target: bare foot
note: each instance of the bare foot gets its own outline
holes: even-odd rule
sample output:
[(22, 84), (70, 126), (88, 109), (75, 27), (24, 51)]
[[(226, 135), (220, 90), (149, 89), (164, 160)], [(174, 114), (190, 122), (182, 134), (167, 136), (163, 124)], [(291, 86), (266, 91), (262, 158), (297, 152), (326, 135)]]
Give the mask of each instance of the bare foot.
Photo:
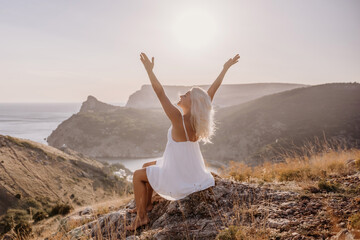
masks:
[[(152, 210), (153, 206), (152, 203), (150, 206), (149, 204), (146, 208), (146, 211), (149, 212)], [(137, 212), (137, 208), (136, 207), (127, 211), (130, 213), (136, 213)]]
[(153, 209), (153, 205), (151, 204), (147, 206), (146, 209), (148, 212), (152, 210)]
[(148, 217), (146, 213), (143, 219), (140, 219), (137, 215), (134, 221), (129, 225), (125, 227), (125, 230), (128, 230), (133, 231), (137, 229), (139, 227), (147, 224), (151, 221), (150, 220)]

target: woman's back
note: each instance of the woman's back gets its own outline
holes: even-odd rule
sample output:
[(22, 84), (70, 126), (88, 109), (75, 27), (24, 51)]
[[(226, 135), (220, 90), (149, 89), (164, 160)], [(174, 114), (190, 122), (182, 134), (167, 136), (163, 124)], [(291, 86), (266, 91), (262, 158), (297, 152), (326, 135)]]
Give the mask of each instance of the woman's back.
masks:
[(184, 119), (182, 114), (182, 121), (187, 141), (178, 142), (173, 139), (172, 134), (172, 124), (168, 130), (168, 139), (163, 157), (158, 160), (155, 165), (148, 166), (146, 169), (149, 183), (156, 193), (168, 200), (177, 200), (185, 197), (194, 192), (202, 190), (215, 185), (215, 181), (211, 173), (206, 168), (203, 157), (200, 150), (199, 141), (190, 141), (185, 125)]

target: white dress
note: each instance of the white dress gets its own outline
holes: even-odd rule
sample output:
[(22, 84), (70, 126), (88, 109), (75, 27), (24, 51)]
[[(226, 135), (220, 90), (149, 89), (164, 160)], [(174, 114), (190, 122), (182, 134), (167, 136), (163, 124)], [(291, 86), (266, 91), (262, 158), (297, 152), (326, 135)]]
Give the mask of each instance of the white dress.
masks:
[(212, 186), (215, 186), (215, 181), (213, 175), (206, 169), (201, 151), (200, 150), (199, 141), (193, 142), (189, 140), (186, 130), (183, 116), (182, 114), (182, 119), (187, 141), (185, 142), (175, 142), (172, 137), (171, 131), (172, 129), (172, 124), (168, 130), (166, 147), (162, 157), (155, 163), (157, 164), (146, 167), (146, 172), (149, 183), (155, 192), (159, 194), (162, 197), (168, 200), (178, 200), (184, 198), (192, 193), (203, 190)]

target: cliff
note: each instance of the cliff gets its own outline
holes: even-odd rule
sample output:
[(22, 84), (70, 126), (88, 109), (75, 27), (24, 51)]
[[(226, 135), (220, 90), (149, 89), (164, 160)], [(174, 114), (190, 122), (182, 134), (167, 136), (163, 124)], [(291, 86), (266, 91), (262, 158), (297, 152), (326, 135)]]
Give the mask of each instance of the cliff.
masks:
[(118, 107), (105, 103), (99, 101), (93, 96), (89, 95), (87, 99), (82, 105), (80, 111), (80, 112), (84, 113), (89, 112), (87, 113), (102, 112), (112, 112), (117, 110), (118, 108)]
[(161, 156), (166, 143), (166, 126), (170, 127), (170, 123), (164, 113), (160, 110), (142, 109), (114, 106), (102, 102), (93, 97), (89, 96), (87, 100), (82, 105), (80, 112), (72, 116), (60, 124), (47, 139), (49, 145), (59, 148), (65, 144), (68, 147), (92, 157), (144, 158)]

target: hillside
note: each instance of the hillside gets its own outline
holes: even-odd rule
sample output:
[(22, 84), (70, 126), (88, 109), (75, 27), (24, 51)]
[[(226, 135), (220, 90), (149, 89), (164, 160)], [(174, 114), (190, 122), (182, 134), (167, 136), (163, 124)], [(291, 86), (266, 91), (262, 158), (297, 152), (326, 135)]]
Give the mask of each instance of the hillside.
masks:
[[(221, 166), (228, 164), (229, 160), (243, 161), (252, 165), (261, 164), (265, 157), (274, 161), (282, 161), (280, 156), (283, 149), (287, 150), (291, 149), (296, 150), (307, 141), (319, 141), (325, 138), (331, 141), (341, 141), (350, 146), (356, 145), (356, 141), (360, 141), (360, 114), (358, 110), (360, 105), (360, 88), (358, 83), (333, 83), (307, 87), (303, 87), (265, 96), (239, 105), (218, 109), (215, 115), (217, 126), (216, 133), (212, 140), (214, 144), (200, 145), (205, 160), (208, 164)], [(100, 102), (90, 95), (80, 111), (62, 123), (58, 127), (48, 138), (49, 145), (59, 148), (64, 144), (70, 148), (93, 157), (121, 157), (128, 158), (161, 157), (166, 146), (166, 131), (171, 124), (162, 109), (139, 109), (113, 106)]]
[[(28, 140), (0, 135), (0, 215), (5, 214), (10, 209), (28, 210), (29, 206), (37, 210), (49, 208), (57, 202), (69, 203), (72, 206), (80, 206), (94, 203), (105, 198), (110, 198), (123, 195), (127, 191), (131, 190), (132, 184), (123, 179), (113, 175), (109, 168), (96, 160), (84, 157), (80, 154), (68, 149), (60, 150), (52, 147)], [(0, 234), (2, 226), (0, 222)]]
[[(216, 108), (226, 107), (236, 105), (267, 95), (300, 87), (308, 86), (303, 84), (279, 83), (254, 83), (252, 84), (222, 84), (218, 90), (214, 99), (213, 103)], [(128, 107), (143, 109), (152, 108), (162, 108), (160, 103), (151, 85), (147, 84), (142, 86), (141, 89), (130, 95), (126, 105)], [(165, 91), (171, 102), (176, 103), (180, 99), (178, 94), (183, 94), (193, 86), (173, 86), (163, 85)], [(209, 85), (196, 85), (206, 90), (211, 86)]]
[(90, 96), (82, 105), (80, 112), (72, 116), (60, 124), (47, 139), (49, 145), (59, 148), (65, 144), (68, 147), (92, 157), (111, 157), (138, 158), (157, 157), (161, 156), (166, 144), (166, 126), (169, 127), (170, 123), (165, 114), (161, 109), (157, 110), (141, 109), (113, 106), (98, 101), (94, 96)]
[(289, 153), (291, 149), (296, 152), (304, 151), (303, 147), (306, 142), (327, 141), (336, 143), (341, 142), (347, 146), (360, 147), (360, 83), (332, 83), (295, 89), (262, 97), (258, 99), (239, 105), (221, 109), (217, 113), (218, 129), (213, 139), (214, 144), (202, 146), (204, 157), (211, 159), (217, 159), (223, 162), (227, 162), (231, 160), (237, 161), (241, 160), (253, 166), (261, 164), (266, 159), (277, 162), (281, 160), (280, 156), (284, 150)]
[[(33, 226), (35, 230), (30, 234), (34, 240), (40, 237), (47, 239), (180, 239), (216, 239), (220, 240), (237, 239), (257, 240), (262, 239), (282, 240), (289, 239), (324, 239), (335, 240), (360, 238), (360, 150), (356, 149), (346, 150), (325, 150), (319, 154), (312, 154), (307, 161), (298, 156), (287, 163), (279, 164), (271, 164), (254, 169), (246, 178), (239, 177), (247, 167), (243, 165), (226, 169), (220, 176), (212, 173), (215, 179), (215, 186), (193, 193), (178, 201), (169, 201), (162, 198), (155, 192), (152, 200), (153, 208), (148, 214), (150, 221), (148, 225), (138, 228), (136, 232), (124, 230), (124, 226), (134, 221), (136, 214), (129, 213), (127, 209), (136, 207), (133, 196), (120, 204), (113, 203), (107, 204), (107, 210), (98, 215), (97, 206), (88, 206), (84, 209), (77, 209), (71, 212), (55, 223), (46, 227), (54, 230), (45, 234), (37, 231), (44, 224), (50, 224), (47, 220), (41, 221)], [(7, 237), (15, 236), (14, 232), (10, 232)], [(308, 176), (304, 178), (298, 173), (302, 173)], [(311, 171), (304, 171), (306, 167)]]

